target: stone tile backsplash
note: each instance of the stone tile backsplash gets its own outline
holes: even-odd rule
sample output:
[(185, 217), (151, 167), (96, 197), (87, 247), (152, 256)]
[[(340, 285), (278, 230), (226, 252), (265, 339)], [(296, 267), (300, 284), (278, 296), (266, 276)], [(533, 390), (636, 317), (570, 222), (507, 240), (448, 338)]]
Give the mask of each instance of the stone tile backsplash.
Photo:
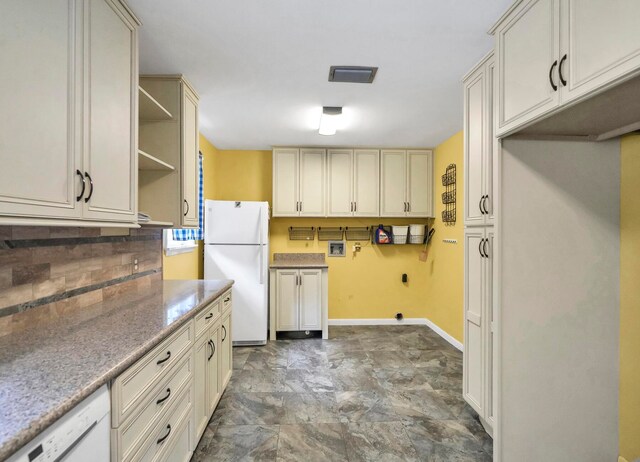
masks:
[[(8, 322), (3, 318), (36, 306), (59, 303), (76, 306), (102, 301), (104, 289), (115, 284), (157, 274), (161, 277), (162, 265), (162, 230), (147, 228), (116, 231), (98, 228), (56, 227), (20, 227), (0, 226), (0, 322)], [(137, 260), (137, 270), (133, 260)], [(115, 290), (109, 289), (108, 295)], [(79, 300), (65, 301), (72, 298)]]

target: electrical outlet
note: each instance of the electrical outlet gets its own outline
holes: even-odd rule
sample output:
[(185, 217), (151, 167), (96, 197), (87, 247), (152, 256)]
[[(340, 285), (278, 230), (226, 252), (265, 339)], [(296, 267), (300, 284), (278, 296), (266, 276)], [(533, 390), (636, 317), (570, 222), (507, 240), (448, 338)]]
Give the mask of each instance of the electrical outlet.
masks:
[(353, 252), (360, 252), (362, 247), (360, 243), (358, 242), (356, 242), (353, 246)]

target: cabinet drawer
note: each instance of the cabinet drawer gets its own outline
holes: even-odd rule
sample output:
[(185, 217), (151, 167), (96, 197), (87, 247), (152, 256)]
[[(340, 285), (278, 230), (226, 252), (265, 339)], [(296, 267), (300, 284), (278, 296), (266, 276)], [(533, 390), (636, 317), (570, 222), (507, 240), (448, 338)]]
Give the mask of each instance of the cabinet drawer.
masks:
[(193, 322), (189, 321), (176, 332), (129, 368), (114, 381), (112, 393), (112, 424), (114, 428), (118, 427), (145, 398), (154, 385), (164, 377), (172, 366), (178, 362), (185, 351), (190, 351), (194, 341), (194, 333)]
[(189, 423), (192, 412), (192, 382), (180, 397), (177, 404), (167, 416), (156, 426), (140, 451), (136, 454), (132, 460), (136, 462), (154, 462), (164, 460), (165, 454), (169, 453), (170, 448), (184, 436), (182, 430), (186, 422)]
[(220, 307), (221, 303), (220, 298), (202, 310), (195, 318), (195, 334), (196, 338), (208, 330), (211, 325), (217, 320), (221, 312)]
[(221, 297), (222, 309), (223, 312), (230, 308), (232, 304), (232, 292), (233, 291), (229, 290)]
[(146, 398), (146, 402), (139, 411), (134, 414), (127, 424), (122, 426), (116, 430), (115, 442), (118, 460), (128, 460), (145, 437), (158, 422), (162, 415), (175, 404), (186, 385), (190, 382), (193, 375), (193, 355), (185, 355), (177, 365), (168, 373), (168, 377), (159, 384)]

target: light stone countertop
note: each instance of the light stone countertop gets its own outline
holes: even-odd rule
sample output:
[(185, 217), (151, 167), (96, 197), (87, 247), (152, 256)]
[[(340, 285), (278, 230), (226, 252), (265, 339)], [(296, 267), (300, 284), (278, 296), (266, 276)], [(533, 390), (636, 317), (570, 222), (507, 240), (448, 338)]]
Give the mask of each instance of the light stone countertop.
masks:
[(325, 260), (325, 253), (274, 253), (273, 263), (271, 263), (270, 268), (274, 269), (297, 268), (329, 268)]
[(0, 337), (0, 460), (4, 460), (31, 440), (98, 388), (116, 377), (193, 316), (199, 308), (221, 295), (233, 285), (231, 280), (206, 280), (172, 281), (156, 281), (149, 286), (125, 293), (118, 297), (83, 308), (45, 316), (36, 307), (19, 315), (31, 317), (33, 322), (26, 330)]

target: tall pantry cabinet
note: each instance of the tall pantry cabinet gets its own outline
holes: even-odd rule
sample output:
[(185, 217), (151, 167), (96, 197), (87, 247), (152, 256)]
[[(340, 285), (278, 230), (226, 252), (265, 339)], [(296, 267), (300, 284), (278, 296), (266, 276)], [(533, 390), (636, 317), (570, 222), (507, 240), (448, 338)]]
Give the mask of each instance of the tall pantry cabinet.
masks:
[(465, 181), (464, 244), (465, 248), (464, 279), (464, 345), (463, 394), (465, 399), (478, 413), (487, 432), (492, 435), (496, 414), (494, 352), (494, 340), (493, 253), (495, 236), (494, 227), (494, 166), (499, 146), (495, 138), (494, 121), (494, 58), (492, 52), (464, 77), (464, 163)]

